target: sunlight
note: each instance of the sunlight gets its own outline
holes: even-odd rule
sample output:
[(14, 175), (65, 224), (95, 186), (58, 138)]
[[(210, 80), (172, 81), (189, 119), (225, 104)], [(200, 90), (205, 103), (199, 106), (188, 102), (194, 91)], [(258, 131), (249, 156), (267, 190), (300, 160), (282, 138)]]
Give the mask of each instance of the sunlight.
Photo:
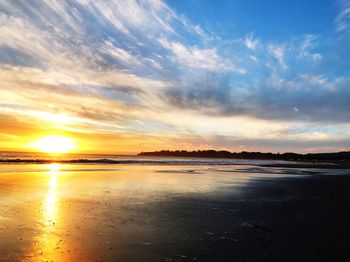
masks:
[(49, 172), (51, 176), (57, 175), (57, 174), (60, 169), (60, 164), (54, 163), (52, 164), (50, 164), (49, 167)]
[(60, 164), (53, 163), (55, 164), (49, 164), (49, 173), (51, 177), (50, 178), (48, 185), (48, 193), (45, 205), (45, 209), (46, 211), (45, 213), (48, 221), (52, 221), (55, 219), (56, 213), (56, 197), (57, 177), (58, 173), (60, 169)]
[(71, 151), (75, 149), (76, 145), (75, 141), (71, 138), (59, 135), (49, 135), (51, 136), (46, 136), (39, 139), (31, 143), (30, 146), (31, 147), (37, 150), (48, 153), (66, 153)]
[(59, 212), (58, 203), (57, 191), (58, 179), (58, 175), (60, 168), (60, 164), (55, 163), (48, 165), (48, 172), (50, 176), (48, 183), (48, 189), (44, 203), (43, 217), (43, 221), (42, 221), (45, 226), (43, 229), (43, 234), (39, 235), (36, 241), (40, 247), (40, 258), (43, 260), (48, 260), (51, 258), (56, 257), (56, 252), (59, 241), (59, 237), (56, 233), (58, 220), (58, 210)]

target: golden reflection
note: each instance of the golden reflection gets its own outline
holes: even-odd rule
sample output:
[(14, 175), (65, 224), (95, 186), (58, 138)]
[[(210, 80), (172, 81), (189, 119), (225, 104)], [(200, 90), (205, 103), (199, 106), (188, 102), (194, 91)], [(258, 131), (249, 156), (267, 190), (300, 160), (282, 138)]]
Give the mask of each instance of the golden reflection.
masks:
[(56, 206), (57, 198), (56, 194), (57, 182), (57, 175), (59, 171), (60, 165), (58, 164), (50, 164), (49, 169), (50, 177), (51, 175), (48, 185), (48, 192), (45, 204), (44, 214), (46, 223), (53, 224), (54, 226), (56, 218), (57, 214), (57, 204)]
[(60, 166), (62, 165), (55, 163), (53, 163), (49, 165), (49, 171), (51, 172), (49, 172), (52, 177), (57, 175), (57, 174), (60, 169)]
[(55, 261), (59, 256), (59, 251), (61, 242), (58, 233), (60, 227), (59, 214), (59, 199), (57, 195), (57, 189), (59, 177), (60, 168), (60, 164), (50, 164), (48, 167), (48, 173), (50, 176), (47, 186), (47, 192), (46, 197), (43, 204), (42, 227), (42, 233), (37, 239), (36, 244), (37, 242), (37, 259), (51, 261)]

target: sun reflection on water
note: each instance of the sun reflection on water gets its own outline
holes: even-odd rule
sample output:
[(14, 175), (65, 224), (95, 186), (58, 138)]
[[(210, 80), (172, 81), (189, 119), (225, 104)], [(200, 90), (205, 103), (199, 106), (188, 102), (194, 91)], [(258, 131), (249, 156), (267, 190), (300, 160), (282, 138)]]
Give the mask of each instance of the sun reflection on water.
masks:
[(57, 163), (51, 163), (53, 164), (49, 164), (49, 174), (52, 176), (56, 176), (58, 172), (60, 169), (61, 165)]

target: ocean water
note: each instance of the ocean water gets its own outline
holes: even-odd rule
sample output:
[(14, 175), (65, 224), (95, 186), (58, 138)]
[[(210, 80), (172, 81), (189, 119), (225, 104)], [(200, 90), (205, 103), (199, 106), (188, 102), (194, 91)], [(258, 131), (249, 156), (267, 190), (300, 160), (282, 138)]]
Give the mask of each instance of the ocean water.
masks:
[(126, 155), (96, 154), (58, 154), (58, 155), (42, 153), (14, 152), (0, 152), (0, 162), (5, 163), (55, 163), (53, 162), (62, 163), (90, 163), (113, 164), (136, 164), (169, 165), (250, 165), (288, 163), (292, 163), (287, 161), (277, 160), (249, 160), (241, 159), (207, 158), (170, 157)]

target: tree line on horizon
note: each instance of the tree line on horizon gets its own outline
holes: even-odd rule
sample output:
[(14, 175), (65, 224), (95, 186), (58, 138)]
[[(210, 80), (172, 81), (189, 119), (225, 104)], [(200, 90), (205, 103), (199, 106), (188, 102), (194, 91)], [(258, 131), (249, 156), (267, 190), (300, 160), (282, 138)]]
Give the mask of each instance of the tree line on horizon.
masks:
[(146, 152), (142, 152), (137, 155), (142, 156), (154, 156), (189, 157), (219, 158), (249, 159), (276, 160), (299, 161), (350, 161), (350, 151), (346, 151), (333, 153), (310, 153), (302, 154), (289, 152), (285, 153), (276, 153), (266, 152), (268, 153), (260, 152), (249, 152), (245, 151), (239, 152), (231, 152), (224, 150), (199, 150), (195, 151), (179, 150), (159, 150), (161, 151)]

